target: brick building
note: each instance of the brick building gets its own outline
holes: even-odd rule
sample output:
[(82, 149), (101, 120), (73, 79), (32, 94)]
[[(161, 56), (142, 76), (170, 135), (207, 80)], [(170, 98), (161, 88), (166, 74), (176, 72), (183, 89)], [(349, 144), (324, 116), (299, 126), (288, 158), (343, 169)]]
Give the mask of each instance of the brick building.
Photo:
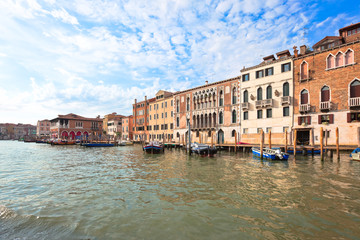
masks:
[(174, 100), (174, 137), (176, 142), (185, 143), (188, 137), (188, 124), (191, 124), (191, 135), (192, 141), (211, 144), (211, 136), (213, 136), (213, 142), (219, 144), (235, 142), (235, 135), (239, 136), (240, 131), (239, 118), (239, 90), (238, 83), (239, 77), (233, 78), (213, 83), (201, 86), (175, 93), (173, 98)]
[(242, 76), (240, 85), (241, 87), (241, 141), (249, 143), (259, 143), (260, 139), (259, 133), (262, 129), (266, 133), (272, 132), (272, 142), (275, 144), (284, 144), (285, 140), (284, 129), (290, 130), (293, 122), (293, 108), (291, 103), (291, 99), (293, 95), (293, 74), (292, 67), (293, 63), (292, 56), (287, 49), (276, 54), (277, 58), (272, 55), (263, 58), (263, 62), (257, 65), (250, 67), (241, 69)]
[(96, 118), (89, 118), (83, 117), (72, 113), (65, 115), (58, 115), (58, 117), (50, 120), (51, 125), (50, 129), (52, 138), (61, 139), (68, 139), (72, 140), (77, 139), (83, 139), (88, 137), (92, 138), (96, 137), (97, 138), (101, 138), (103, 134), (102, 123), (103, 125), (103, 119), (99, 116)]
[(139, 102), (138, 103), (136, 98), (135, 101), (133, 105), (133, 140), (136, 141), (148, 141), (148, 137), (149, 133), (147, 129), (149, 120), (149, 104), (154, 101), (155, 101), (155, 98), (149, 99), (148, 100), (146, 96), (145, 97), (144, 101)]
[(36, 135), (39, 137), (43, 137), (47, 136), (46, 137), (50, 136), (50, 121), (46, 119), (44, 120), (39, 120), (37, 123), (36, 131)]
[(313, 51), (311, 51), (304, 45), (300, 47), (300, 53), (294, 59), (294, 129), (297, 129), (297, 139), (300, 144), (320, 144), (320, 127), (329, 132), (324, 134), (327, 138), (328, 144), (335, 144), (336, 139), (335, 130), (339, 126), (339, 140), (341, 145), (358, 145), (360, 142), (360, 66), (356, 63), (360, 62), (360, 22), (343, 28), (339, 30), (339, 36), (328, 36), (321, 40), (313, 46)]

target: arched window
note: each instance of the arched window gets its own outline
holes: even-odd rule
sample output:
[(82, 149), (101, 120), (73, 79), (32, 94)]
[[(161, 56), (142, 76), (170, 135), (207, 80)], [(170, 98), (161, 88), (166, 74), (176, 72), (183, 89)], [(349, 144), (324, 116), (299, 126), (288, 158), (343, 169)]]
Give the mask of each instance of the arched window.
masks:
[(334, 56), (330, 54), (327, 58), (327, 69), (333, 68), (334, 66)]
[(257, 100), (262, 100), (262, 89), (260, 86), (257, 90)]
[(303, 61), (300, 66), (300, 80), (307, 79), (308, 79), (308, 66), (307, 62)]
[(350, 48), (345, 54), (345, 65), (351, 64), (354, 63), (354, 53)]
[(286, 81), (283, 85), (283, 96), (289, 96), (289, 83), (287, 82)]
[(336, 55), (335, 62), (335, 67), (343, 66), (344, 64), (343, 58), (343, 54), (340, 52)]
[(321, 90), (321, 102), (326, 102), (330, 101), (330, 88), (328, 86), (324, 86)]
[(223, 124), (223, 114), (221, 111), (219, 114), (219, 124)]
[(179, 126), (179, 121), (180, 121), (178, 116), (176, 120), (177, 126), (178, 128)]
[(243, 101), (244, 103), (248, 102), (248, 92), (246, 89), (243, 93)]
[(237, 118), (236, 110), (233, 110), (232, 113), (232, 123), (236, 123), (236, 116)]
[(233, 94), (232, 99), (232, 104), (236, 104), (236, 100), (237, 92), (235, 87), (234, 86), (232, 93)]
[(179, 114), (180, 111), (180, 102), (178, 99), (176, 102), (176, 109)]
[(308, 98), (308, 91), (305, 89), (301, 91), (301, 104), (308, 104), (309, 100), (308, 102), (309, 99)]
[(350, 98), (355, 98), (360, 97), (360, 81), (356, 79), (356, 80), (353, 81), (350, 85)]
[(272, 99), (272, 87), (270, 86), (268, 86), (266, 90), (266, 99)]
[(232, 137), (235, 137), (236, 133), (236, 131), (234, 129), (232, 132)]
[(187, 111), (190, 111), (190, 99), (188, 96), (187, 101)]
[(223, 106), (223, 91), (221, 90), (219, 94), (219, 106)]

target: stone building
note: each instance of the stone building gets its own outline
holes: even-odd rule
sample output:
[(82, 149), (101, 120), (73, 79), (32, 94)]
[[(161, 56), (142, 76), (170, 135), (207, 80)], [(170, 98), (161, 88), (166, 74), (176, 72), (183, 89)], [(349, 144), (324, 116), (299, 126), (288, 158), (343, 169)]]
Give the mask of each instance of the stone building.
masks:
[(133, 134), (133, 140), (137, 142), (142, 141), (148, 141), (148, 139), (149, 131), (147, 130), (149, 119), (149, 104), (156, 100), (153, 98), (148, 100), (146, 95), (144, 101), (139, 102), (138, 103), (136, 98), (135, 101), (133, 105), (133, 123), (134, 127)]
[(360, 62), (360, 22), (343, 28), (339, 30), (339, 36), (327, 36), (314, 45), (312, 52), (304, 45), (300, 47), (300, 52), (294, 59), (294, 129), (297, 129), (297, 141), (301, 144), (320, 144), (320, 127), (327, 131), (323, 134), (329, 144), (336, 144), (336, 138), (335, 130), (338, 126), (340, 133), (339, 140), (341, 145), (358, 145), (360, 142), (360, 66), (356, 63)]
[(108, 119), (107, 124), (107, 135), (109, 136), (111, 140), (114, 140), (116, 138), (120, 138), (122, 134), (122, 119), (125, 117), (121, 115), (116, 115)]
[(51, 125), (50, 129), (52, 138), (61, 139), (68, 139), (72, 140), (77, 139), (85, 139), (89, 137), (92, 139), (101, 139), (103, 136), (103, 128), (102, 130), (103, 119), (99, 116), (96, 118), (89, 118), (83, 117), (72, 113), (65, 115), (58, 115), (58, 117), (50, 120)]
[(236, 134), (239, 138), (240, 123), (239, 125), (239, 88), (238, 83), (239, 77), (229, 79), (212, 83), (201, 86), (175, 93), (173, 98), (174, 102), (174, 137), (176, 142), (185, 143), (188, 137), (188, 123), (191, 127), (191, 141), (211, 144), (211, 142), (219, 144), (230, 143), (234, 143)]
[(50, 131), (50, 121), (46, 119), (44, 120), (38, 120), (36, 130), (36, 135), (39, 137), (49, 137), (51, 132)]
[(260, 139), (259, 131), (263, 130), (265, 134), (271, 131), (272, 143), (277, 144), (283, 144), (285, 141), (285, 130), (290, 131), (293, 121), (293, 107), (292, 103), (293, 89), (293, 73), (292, 69), (293, 61), (290, 51), (286, 50), (276, 53), (277, 58), (273, 55), (268, 56), (263, 58), (263, 62), (257, 65), (250, 67), (241, 69), (242, 76), (240, 85), (241, 89), (241, 142), (252, 143), (259, 143)]
[(130, 141), (133, 140), (133, 117), (131, 114), (130, 116), (124, 117), (122, 119), (122, 140)]
[(173, 110), (173, 93), (161, 90), (156, 93), (155, 101), (154, 101), (149, 104), (149, 125), (146, 127), (149, 133), (148, 140), (154, 140), (167, 142), (171, 142), (173, 139)]

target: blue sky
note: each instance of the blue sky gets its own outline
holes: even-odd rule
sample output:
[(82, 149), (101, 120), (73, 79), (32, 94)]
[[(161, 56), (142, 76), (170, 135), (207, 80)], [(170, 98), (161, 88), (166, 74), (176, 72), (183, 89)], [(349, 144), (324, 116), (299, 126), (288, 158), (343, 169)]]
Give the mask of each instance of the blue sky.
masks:
[(327, 35), (338, 35), (338, 29), (352, 23), (360, 22), (360, 2), (345, 0), (325, 0), (313, 1), (291, 0), (244, 0), (210, 1), (177, 0), (173, 1), (159, 0), (146, 1), (136, 0), (129, 1), (107, 0), (0, 0), (0, 122), (27, 123), (35, 124), (37, 120), (54, 118), (59, 114), (75, 113), (89, 118), (114, 112), (126, 115), (131, 114), (134, 98), (141, 100), (146, 95), (151, 98), (160, 89), (171, 91), (177, 91), (201, 85), (207, 80), (213, 82), (239, 76), (241, 68), (259, 63), (263, 57), (287, 49), (305, 44), (311, 46)]

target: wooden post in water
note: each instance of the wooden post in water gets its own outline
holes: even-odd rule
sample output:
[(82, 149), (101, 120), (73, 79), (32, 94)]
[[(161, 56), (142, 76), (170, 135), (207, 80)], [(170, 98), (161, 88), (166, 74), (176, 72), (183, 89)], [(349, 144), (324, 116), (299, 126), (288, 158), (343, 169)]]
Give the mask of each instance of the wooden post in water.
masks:
[(287, 128), (285, 128), (285, 153), (287, 153), (287, 146), (288, 148), (287, 144), (288, 146), (287, 132)]
[(294, 153), (294, 157), (296, 157), (296, 150), (297, 136), (297, 131), (295, 128), (294, 132), (293, 147)]
[(236, 154), (237, 150), (237, 134), (235, 130), (235, 143), (234, 148), (235, 146), (234, 151)]
[(213, 143), (213, 131), (211, 129), (211, 147), (212, 149), (214, 144)]
[(263, 131), (261, 128), (260, 135), (260, 158), (263, 159), (263, 146), (264, 142)]
[(309, 138), (309, 145), (312, 146), (313, 146), (313, 133), (312, 129), (310, 129), (309, 134), (310, 135)]
[(323, 129), (321, 126), (320, 131), (320, 148), (321, 160), (323, 160)]
[(340, 159), (339, 150), (339, 130), (337, 126), (336, 128), (336, 145), (337, 159), (339, 160)]
[(269, 133), (268, 139), (269, 137), (269, 148), (271, 149), (272, 148), (271, 139), (271, 130), (270, 129), (268, 135)]

